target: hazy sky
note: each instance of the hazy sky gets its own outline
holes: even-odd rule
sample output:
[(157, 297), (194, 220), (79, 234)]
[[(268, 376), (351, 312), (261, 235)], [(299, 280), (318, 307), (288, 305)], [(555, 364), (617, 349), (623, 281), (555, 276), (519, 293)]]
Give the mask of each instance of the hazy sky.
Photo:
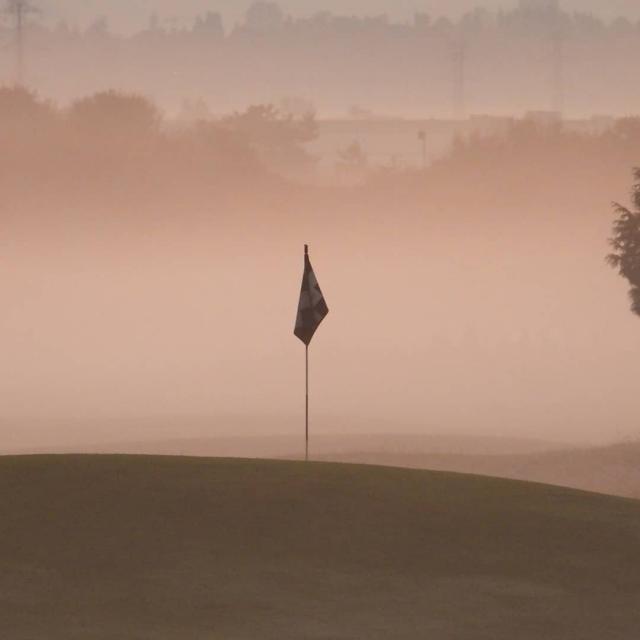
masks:
[[(154, 12), (166, 17), (191, 19), (194, 14), (209, 10), (219, 11), (224, 14), (227, 25), (231, 25), (241, 17), (252, 2), (248, 0), (61, 0), (38, 0), (39, 4), (50, 19), (64, 18), (70, 21), (85, 23), (97, 16), (108, 16), (115, 29), (129, 29), (145, 25), (149, 16)], [(329, 10), (341, 14), (366, 14), (371, 15), (387, 13), (397, 19), (408, 19), (417, 11), (426, 11), (434, 15), (456, 15), (477, 6), (510, 8), (516, 5), (517, 0), (305, 0), (280, 0), (279, 4), (288, 12), (295, 15), (309, 15), (322, 10)], [(593, 12), (607, 18), (623, 15), (640, 19), (640, 3), (635, 0), (562, 0), (563, 7), (570, 12), (579, 10)]]
[[(203, 435), (184, 428), (183, 416), (204, 420), (209, 435), (238, 435), (220, 416), (241, 417), (251, 433), (277, 432), (298, 437), (303, 408), (303, 349), (292, 336), (305, 241), (312, 245), (315, 265), (332, 312), (313, 346), (313, 425), (320, 433), (369, 431), (377, 420), (388, 430), (487, 434), (585, 442), (619, 440), (638, 433), (640, 363), (638, 321), (628, 310), (625, 284), (604, 263), (611, 223), (610, 202), (627, 196), (631, 161), (617, 173), (600, 162), (563, 170), (562, 206), (551, 191), (543, 205), (530, 204), (537, 174), (547, 179), (546, 158), (517, 160), (511, 182), (496, 181), (494, 166), (467, 168), (443, 199), (416, 188), (416, 203), (399, 196), (403, 182), (383, 181), (369, 194), (315, 190), (275, 189), (265, 202), (259, 187), (245, 211), (225, 211), (225, 200), (203, 206), (170, 181), (166, 191), (181, 208), (164, 210), (147, 219), (139, 211), (139, 200), (155, 205), (157, 194), (147, 194), (146, 169), (123, 169), (129, 185), (106, 206), (96, 192), (95, 212), (81, 200), (74, 214), (75, 187), (60, 186), (63, 211), (28, 212), (30, 197), (23, 212), (0, 206), (4, 218), (0, 279), (4, 310), (0, 317), (0, 347), (6, 374), (0, 377), (0, 443), (3, 447), (42, 446), (69, 437), (69, 425), (77, 424), (85, 441), (119, 441), (147, 437), (147, 432), (100, 432), (96, 424), (177, 416), (166, 433), (154, 428), (151, 436), (191, 437)], [(228, 9), (227, 25), (251, 4), (244, 0), (33, 0), (79, 23), (106, 14), (118, 29), (142, 27), (153, 12), (168, 17)], [(306, 15), (323, 8), (342, 13), (388, 11), (400, 20), (419, 7), (435, 15), (474, 6), (471, 0), (281, 0), (287, 10)], [(104, 58), (88, 54), (84, 71), (118, 87), (138, 87), (145, 74), (103, 74)], [(51, 66), (33, 78), (48, 77), (72, 95), (83, 87), (81, 73), (70, 78)], [(583, 58), (593, 80), (581, 95), (598, 114), (602, 83), (590, 58)], [(254, 96), (284, 95), (280, 78), (267, 66)], [(151, 71), (179, 99), (171, 74), (153, 55)], [(640, 6), (631, 7), (631, 0), (607, 0), (608, 14), (616, 7), (640, 18)], [(332, 89), (347, 109), (351, 82), (340, 81), (337, 74)], [(566, 9), (604, 8), (604, 0), (565, 0)], [(40, 184), (7, 173), (39, 202)], [(488, 184), (509, 192), (484, 195), (477, 200), (472, 193)], [(382, 81), (370, 104), (386, 99), (390, 83)], [(628, 91), (624, 112), (638, 112), (636, 93)], [(243, 95), (232, 79), (214, 89)], [(624, 85), (626, 67), (606, 70)], [(526, 63), (526, 82), (541, 67)], [(67, 179), (79, 167), (73, 150)], [(344, 65), (342, 51), (328, 65)], [(311, 201), (318, 210), (300, 215)], [(416, 130), (409, 132), (417, 154)]]

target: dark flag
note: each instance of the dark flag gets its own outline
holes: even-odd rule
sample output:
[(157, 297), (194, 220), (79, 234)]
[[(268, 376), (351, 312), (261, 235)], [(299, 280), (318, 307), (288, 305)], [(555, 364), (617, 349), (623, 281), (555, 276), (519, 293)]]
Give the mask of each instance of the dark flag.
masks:
[(310, 262), (307, 245), (305, 245), (305, 264), (296, 324), (294, 334), (308, 347), (315, 333), (322, 322), (329, 312), (329, 310)]

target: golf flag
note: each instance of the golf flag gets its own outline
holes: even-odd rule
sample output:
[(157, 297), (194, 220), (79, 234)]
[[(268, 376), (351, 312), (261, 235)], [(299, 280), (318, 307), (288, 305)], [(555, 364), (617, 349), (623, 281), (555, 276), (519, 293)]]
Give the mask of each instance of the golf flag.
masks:
[(322, 322), (329, 312), (329, 310), (321, 290), (309, 259), (308, 246), (305, 244), (305, 263), (299, 304), (294, 334), (308, 347), (315, 333)]

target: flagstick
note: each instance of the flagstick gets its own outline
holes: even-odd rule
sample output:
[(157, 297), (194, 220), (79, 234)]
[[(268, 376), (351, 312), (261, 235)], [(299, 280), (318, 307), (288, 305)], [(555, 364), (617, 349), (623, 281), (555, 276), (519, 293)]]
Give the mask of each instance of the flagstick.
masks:
[(306, 363), (306, 396), (305, 419), (306, 446), (305, 461), (308, 462), (309, 460), (309, 348), (307, 344), (305, 349)]

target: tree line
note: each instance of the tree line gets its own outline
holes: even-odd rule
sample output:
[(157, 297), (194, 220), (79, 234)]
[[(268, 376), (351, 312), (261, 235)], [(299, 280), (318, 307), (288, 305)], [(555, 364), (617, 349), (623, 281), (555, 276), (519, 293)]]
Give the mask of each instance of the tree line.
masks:
[[(633, 102), (640, 103), (640, 90), (626, 80), (635, 72), (635, 60), (640, 58), (640, 25), (623, 17), (609, 23), (585, 13), (474, 10), (457, 20), (418, 13), (411, 22), (397, 23), (386, 17), (348, 17), (325, 12), (306, 18), (291, 18), (274, 2), (253, 3), (241, 23), (226, 28), (220, 15), (212, 12), (201, 15), (190, 25), (179, 25), (152, 15), (147, 28), (130, 35), (115, 34), (104, 17), (83, 29), (64, 23), (50, 25), (42, 23), (37, 13), (29, 16), (25, 42), (25, 76), (28, 84), (44, 94), (66, 101), (81, 93), (92, 93), (114, 86), (151, 95), (165, 108), (176, 110), (182, 97), (203, 98), (222, 113), (247, 105), (298, 97), (312, 101), (320, 113), (344, 114), (357, 105), (380, 113), (449, 116), (454, 112), (454, 93), (463, 94), (468, 113), (520, 112), (553, 108), (554, 65), (564, 71), (564, 103), (568, 112), (624, 113)], [(0, 60), (0, 82), (12, 82), (15, 67), (8, 47)], [(465, 65), (466, 86), (461, 91), (454, 86), (460, 63)], [(0, 37), (7, 45), (11, 44), (13, 25), (6, 23)]]
[(257, 105), (214, 121), (201, 120), (185, 123), (167, 119), (152, 101), (143, 96), (109, 90), (78, 99), (62, 108), (22, 87), (0, 88), (0, 185), (4, 198), (23, 204), (34, 198), (46, 201), (110, 203), (123, 199), (130, 203), (161, 199), (168, 194), (186, 204), (193, 199), (218, 203), (222, 196), (242, 194), (249, 182), (257, 190), (280, 184), (282, 175), (312, 161), (303, 144), (314, 137), (316, 124), (312, 113), (299, 118), (282, 113), (271, 105)]
[(547, 210), (554, 207), (575, 210), (624, 187), (631, 166), (637, 165), (637, 150), (640, 146), (640, 118), (621, 118), (609, 129), (593, 133), (572, 130), (561, 122), (546, 124), (533, 120), (514, 120), (499, 132), (458, 137), (447, 154), (424, 169), (369, 165), (360, 150), (349, 148), (339, 154), (340, 169), (357, 173), (359, 180), (321, 185), (308, 184), (317, 160), (308, 147), (318, 134), (318, 124), (313, 113), (292, 114), (265, 103), (216, 118), (184, 121), (166, 116), (153, 101), (141, 95), (107, 91), (84, 97), (61, 107), (23, 88), (0, 88), (0, 186), (4, 199), (21, 205), (37, 197), (44, 203), (75, 202), (117, 208), (121, 204), (159, 203), (186, 211), (191, 206), (220, 210), (225, 199), (249, 201), (257, 211), (263, 194), (296, 195), (296, 206), (302, 201), (331, 210), (348, 189), (363, 209), (385, 209), (392, 218), (392, 211), (456, 202), (463, 206), (476, 205), (478, 212), (493, 204), (521, 209), (528, 204)]

